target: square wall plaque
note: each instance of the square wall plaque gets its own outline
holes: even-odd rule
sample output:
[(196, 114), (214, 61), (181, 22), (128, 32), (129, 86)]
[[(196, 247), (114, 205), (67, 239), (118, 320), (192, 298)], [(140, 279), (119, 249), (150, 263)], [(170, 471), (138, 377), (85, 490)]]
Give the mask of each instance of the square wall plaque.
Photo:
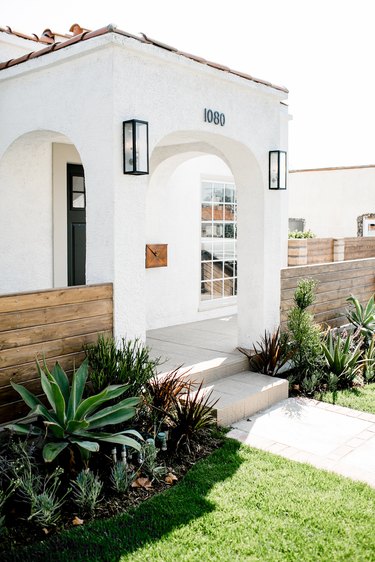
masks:
[(168, 244), (146, 244), (146, 268), (166, 267), (168, 264), (167, 252)]

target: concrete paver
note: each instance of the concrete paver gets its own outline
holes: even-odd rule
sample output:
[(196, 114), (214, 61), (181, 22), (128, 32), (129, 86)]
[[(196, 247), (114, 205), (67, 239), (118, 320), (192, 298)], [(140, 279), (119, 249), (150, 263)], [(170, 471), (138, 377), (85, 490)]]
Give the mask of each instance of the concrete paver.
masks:
[(307, 462), (319, 468), (323, 468), (367, 483), (375, 488), (375, 415), (369, 414), (362, 416), (357, 411), (304, 398), (288, 398), (269, 408), (250, 417), (233, 424), (228, 436), (247, 444), (301, 462)]

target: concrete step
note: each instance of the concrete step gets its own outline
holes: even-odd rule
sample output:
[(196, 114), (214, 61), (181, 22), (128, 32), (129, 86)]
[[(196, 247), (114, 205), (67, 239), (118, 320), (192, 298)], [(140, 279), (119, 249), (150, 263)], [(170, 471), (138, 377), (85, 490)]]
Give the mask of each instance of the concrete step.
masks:
[[(186, 373), (186, 378), (197, 383), (203, 382), (204, 386), (248, 370), (248, 361), (247, 357), (239, 352), (234, 352), (231, 354), (209, 358), (196, 362), (186, 363), (178, 370), (182, 374)], [(158, 370), (160, 374), (169, 372), (180, 365), (174, 357), (174, 363), (170, 359), (167, 363), (160, 365)]]
[(217, 380), (205, 386), (202, 390), (205, 393), (212, 391), (211, 397), (212, 401), (219, 399), (215, 407), (218, 425), (223, 426), (229, 426), (235, 422), (248, 417), (277, 403), (282, 400), (288, 398), (288, 381), (284, 379), (269, 376), (249, 371), (244, 371)]

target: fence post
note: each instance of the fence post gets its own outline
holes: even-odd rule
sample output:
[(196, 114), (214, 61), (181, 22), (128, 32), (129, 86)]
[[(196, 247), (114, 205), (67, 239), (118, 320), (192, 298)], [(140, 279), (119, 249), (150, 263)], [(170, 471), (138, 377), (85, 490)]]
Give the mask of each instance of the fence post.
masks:
[(307, 265), (307, 239), (288, 239), (288, 266), (298, 266)]
[(333, 261), (335, 262), (340, 261), (344, 261), (345, 259), (345, 239), (343, 238), (341, 239), (334, 239), (333, 242), (334, 246), (333, 251)]

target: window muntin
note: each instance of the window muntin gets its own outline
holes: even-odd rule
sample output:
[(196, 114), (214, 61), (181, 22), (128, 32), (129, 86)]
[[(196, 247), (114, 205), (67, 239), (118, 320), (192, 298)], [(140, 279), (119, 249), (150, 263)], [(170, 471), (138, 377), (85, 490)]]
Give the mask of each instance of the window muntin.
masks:
[(234, 183), (202, 181), (201, 215), (201, 300), (204, 301), (232, 297), (237, 294), (237, 205), (236, 188)]

